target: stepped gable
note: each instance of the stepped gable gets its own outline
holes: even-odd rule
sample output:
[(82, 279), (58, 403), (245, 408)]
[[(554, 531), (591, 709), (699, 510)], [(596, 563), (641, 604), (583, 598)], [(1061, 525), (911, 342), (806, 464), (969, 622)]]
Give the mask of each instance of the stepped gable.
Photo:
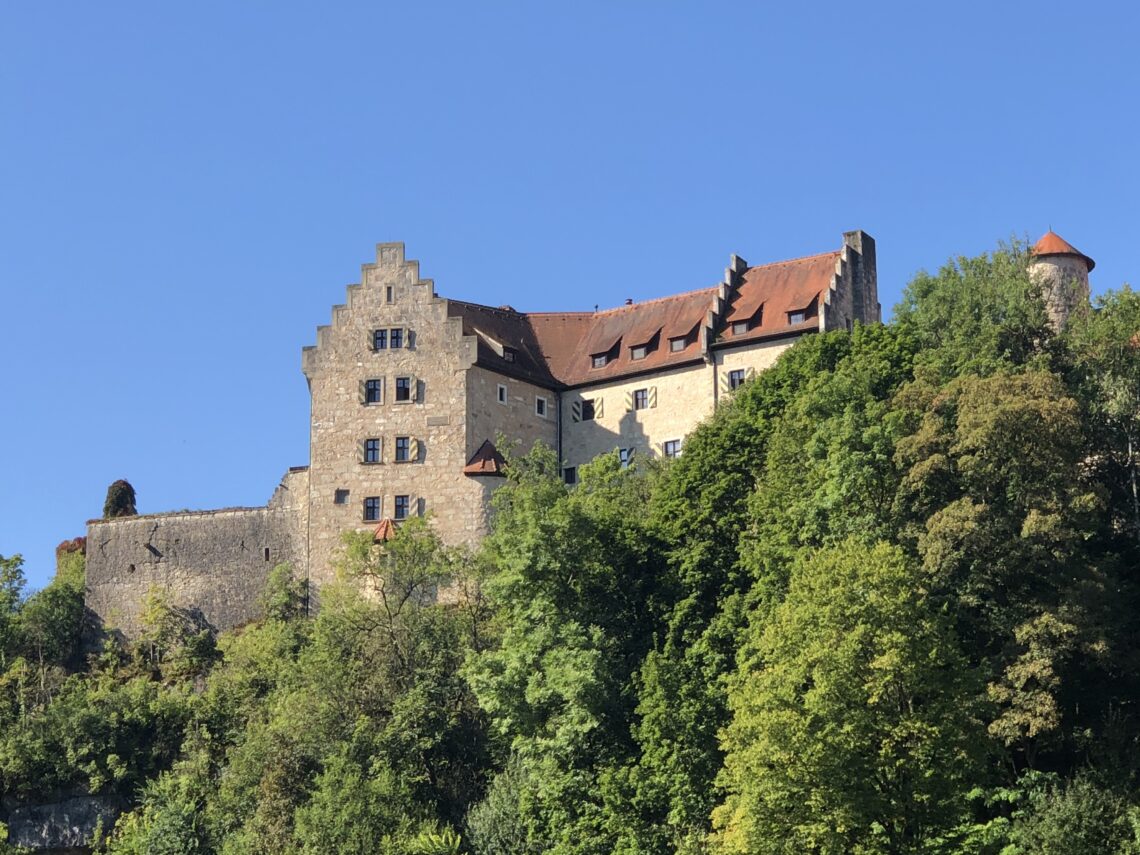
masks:
[[(478, 339), (477, 365), (554, 389), (585, 385), (689, 364), (707, 358), (709, 349), (821, 329), (820, 312), (844, 260), (842, 249), (792, 260), (751, 267), (734, 255), (722, 284), (596, 312), (521, 313), (509, 307), (495, 308), (457, 300), (448, 300), (448, 316), (461, 318), (464, 334)], [(789, 312), (804, 310), (807, 316), (803, 322), (789, 324)], [(748, 332), (733, 334), (732, 323), (751, 320)], [(605, 353), (611, 357), (603, 367), (594, 368), (592, 357)], [(686, 345), (676, 352), (670, 348), (670, 339), (686, 338)], [(645, 358), (633, 360), (632, 347), (647, 346)]]
[(1083, 259), (1087, 266), (1087, 270), (1091, 272), (1095, 266), (1093, 259), (1082, 253), (1050, 229), (1031, 249), (1031, 253), (1036, 256), (1062, 255), (1077, 257)]
[[(806, 257), (749, 268), (744, 273), (735, 298), (730, 304), (717, 343), (749, 342), (775, 335), (796, 332), (819, 327), (820, 302), (829, 288), (842, 252), (834, 251)], [(744, 334), (731, 333), (731, 324), (756, 318), (759, 311), (758, 321)], [(802, 310), (807, 311), (807, 318), (801, 323), (789, 325), (788, 313)]]
[(490, 440), (485, 440), (463, 469), (464, 474), (470, 476), (485, 476), (506, 477), (506, 461)]

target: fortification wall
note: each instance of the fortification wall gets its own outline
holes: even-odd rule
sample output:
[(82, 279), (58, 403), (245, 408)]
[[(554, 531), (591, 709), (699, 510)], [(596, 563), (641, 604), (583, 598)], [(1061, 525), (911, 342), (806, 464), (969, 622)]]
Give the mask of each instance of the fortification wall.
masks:
[(92, 521), (88, 524), (86, 605), (106, 630), (118, 630), (129, 638), (139, 633), (144, 600), (152, 587), (163, 593), (172, 605), (186, 609), (217, 631), (233, 628), (259, 616), (258, 602), (272, 567), (287, 561), (303, 576), (306, 562), (302, 508), (291, 500), (305, 497), (303, 470), (288, 474), (269, 506), (148, 515)]

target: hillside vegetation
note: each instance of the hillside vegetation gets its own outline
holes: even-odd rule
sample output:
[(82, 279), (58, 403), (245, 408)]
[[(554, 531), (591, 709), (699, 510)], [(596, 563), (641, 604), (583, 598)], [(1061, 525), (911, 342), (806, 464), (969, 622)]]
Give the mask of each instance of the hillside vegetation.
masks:
[(615, 454), (595, 460), (568, 489), (550, 450), (512, 458), (508, 483), (496, 493), (494, 530), (475, 555), (441, 547), (426, 524), (412, 520), (382, 549), (361, 536), (346, 537), (339, 585), (322, 590), (319, 614), (305, 617), (306, 591), (284, 566), (273, 572), (261, 621), (217, 638), (196, 631), (156, 593), (147, 604), (146, 632), (136, 642), (82, 655), (82, 551), (65, 544), (53, 584), (24, 598), (18, 557), (0, 562), (0, 787), (3, 795), (31, 803), (62, 791), (118, 794), (131, 806), (97, 848), (114, 855), (196, 853), (432, 853), (621, 855), (683, 853), (973, 853), (991, 855), (1140, 853), (1140, 499), (1140, 296), (1124, 287), (1054, 336), (1017, 245), (915, 277), (890, 324), (804, 338), (688, 438), (681, 459), (621, 466)]

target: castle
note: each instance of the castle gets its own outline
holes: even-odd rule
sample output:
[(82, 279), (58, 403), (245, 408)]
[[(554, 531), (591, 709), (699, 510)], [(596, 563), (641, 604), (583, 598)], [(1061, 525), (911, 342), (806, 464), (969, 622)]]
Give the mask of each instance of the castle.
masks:
[[(540, 441), (556, 450), (567, 483), (575, 483), (578, 467), (604, 452), (618, 451), (624, 464), (637, 455), (678, 456), (688, 433), (751, 376), (767, 367), (801, 336), (880, 321), (874, 240), (863, 231), (852, 231), (834, 251), (752, 267), (734, 254), (718, 285), (594, 312), (528, 313), (441, 298), (398, 243), (381, 244), (358, 284), (348, 287), (346, 303), (333, 308), (331, 325), (318, 327), (316, 345), (303, 349), (302, 366), (311, 393), (310, 464), (289, 470), (265, 507), (143, 515), (88, 523), (87, 606), (105, 625), (136, 633), (143, 599), (153, 585), (166, 591), (174, 604), (192, 608), (214, 629), (227, 629), (257, 617), (257, 601), (271, 567), (285, 561), (317, 588), (332, 577), (331, 564), (343, 530), (372, 530), (383, 540), (405, 518), (426, 514), (445, 543), (471, 544), (487, 532), (491, 493), (502, 483), (504, 460), (494, 443), (501, 437), (525, 450)], [(1039, 243), (1036, 267), (1055, 319), (1071, 310), (1082, 287), (1087, 301), (1089, 260), (1051, 232)]]

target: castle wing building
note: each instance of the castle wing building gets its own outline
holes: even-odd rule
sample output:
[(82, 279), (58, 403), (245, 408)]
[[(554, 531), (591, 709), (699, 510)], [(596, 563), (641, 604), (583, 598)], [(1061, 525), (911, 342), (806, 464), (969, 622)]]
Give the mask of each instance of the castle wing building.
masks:
[(865, 232), (844, 233), (840, 247), (817, 255), (755, 266), (734, 255), (718, 284), (597, 312), (530, 313), (442, 298), (399, 244), (382, 244), (327, 325), (318, 328), (315, 345), (303, 349), (302, 366), (311, 394), (310, 465), (291, 470), (267, 507), (92, 521), (89, 526), (88, 604), (97, 615), (129, 634), (137, 631), (141, 602), (152, 585), (165, 587), (176, 601), (199, 610), (205, 624), (224, 629), (256, 616), (256, 598), (272, 565), (287, 560), (317, 588), (332, 578), (341, 532), (362, 529), (385, 541), (406, 518), (428, 514), (441, 537), (450, 544), (473, 543), (488, 531), (491, 493), (503, 482), (505, 462), (496, 444), (503, 440), (524, 451), (540, 441), (557, 451), (567, 483), (575, 483), (579, 467), (602, 453), (617, 453), (624, 465), (641, 456), (680, 456), (688, 433), (801, 336), (880, 321), (874, 243)]

